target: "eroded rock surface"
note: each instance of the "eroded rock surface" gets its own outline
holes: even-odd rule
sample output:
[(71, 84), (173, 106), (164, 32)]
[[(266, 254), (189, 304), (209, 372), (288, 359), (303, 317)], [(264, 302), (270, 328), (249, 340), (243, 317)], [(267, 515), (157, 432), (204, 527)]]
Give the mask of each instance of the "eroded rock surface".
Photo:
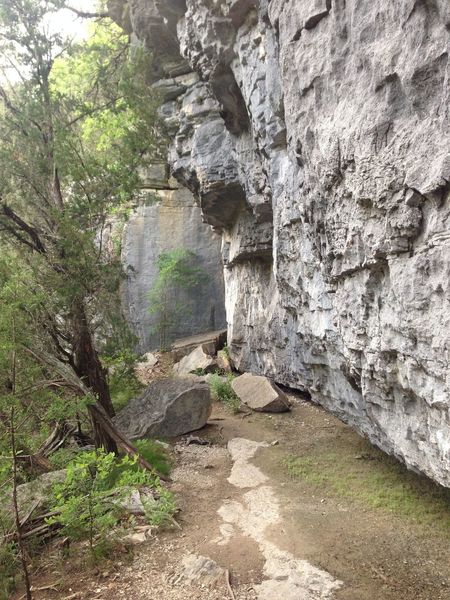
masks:
[(134, 399), (114, 417), (115, 424), (129, 439), (150, 438), (165, 438), (175, 437), (202, 428), (206, 423), (211, 413), (212, 402), (208, 386), (185, 379), (165, 379), (152, 382), (147, 388), (141, 397)]
[(192, 289), (180, 290), (178, 300), (183, 309), (174, 319), (167, 333), (165, 343), (170, 344), (175, 338), (224, 327), (225, 319), (223, 273), (220, 254), (221, 238), (206, 224), (202, 223), (200, 208), (196, 205), (192, 194), (179, 186), (175, 180), (166, 177), (165, 165), (155, 165), (146, 175), (144, 182), (143, 201), (131, 214), (123, 227), (122, 244), (122, 260), (126, 276), (123, 286), (123, 294), (125, 313), (138, 339), (138, 350), (143, 352), (160, 348), (161, 342), (157, 328), (158, 316), (149, 312), (150, 303), (149, 294), (156, 284), (158, 273), (157, 261), (161, 253), (177, 249), (184, 249), (194, 253), (193, 262), (201, 271), (204, 276), (201, 284)]
[(450, 94), (449, 55), (450, 5), (447, 0), (362, 1), (358, 0), (190, 0), (168, 3), (151, 0), (132, 0), (129, 13), (134, 33), (158, 54), (163, 75), (170, 80), (172, 90), (193, 71), (162, 108), (173, 138), (170, 157), (173, 174), (198, 197), (204, 219), (222, 232), (229, 342), (233, 361), (238, 369), (266, 375), (283, 384), (309, 391), (312, 398), (368, 436), (375, 444), (441, 483), (450, 487), (449, 361), (450, 187)]

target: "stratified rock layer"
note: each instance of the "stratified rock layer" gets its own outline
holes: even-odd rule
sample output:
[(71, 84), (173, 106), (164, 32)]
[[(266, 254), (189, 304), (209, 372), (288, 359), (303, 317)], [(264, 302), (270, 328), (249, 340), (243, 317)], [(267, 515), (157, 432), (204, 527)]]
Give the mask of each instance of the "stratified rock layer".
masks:
[(371, 0), (192, 0), (167, 2), (131, 0), (129, 13), (135, 34), (156, 52), (170, 41), (170, 50), (161, 52), (159, 64), (173, 86), (191, 67), (196, 74), (162, 108), (173, 136), (170, 160), (174, 176), (198, 196), (205, 220), (222, 230), (229, 343), (233, 360), (238, 369), (268, 375), (280, 383), (310, 391), (312, 398), (359, 430), (380, 447), (443, 484), (450, 486), (449, 366), (450, 184), (450, 84), (449, 57), (450, 5), (447, 0)]

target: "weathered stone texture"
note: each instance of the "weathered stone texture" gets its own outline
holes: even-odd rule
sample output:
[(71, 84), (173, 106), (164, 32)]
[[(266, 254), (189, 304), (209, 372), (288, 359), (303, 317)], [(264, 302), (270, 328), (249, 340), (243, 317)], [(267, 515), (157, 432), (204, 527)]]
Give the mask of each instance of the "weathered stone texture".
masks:
[[(198, 196), (205, 220), (222, 230), (229, 337), (233, 361), (239, 369), (267, 375), (284, 384), (310, 391), (312, 398), (357, 428), (379, 446), (443, 484), (450, 487), (449, 352), (450, 292), (450, 72), (449, 68), (450, 10), (448, 0), (372, 0), (189, 0), (168, 24), (178, 36), (180, 59), (190, 64), (200, 77), (161, 109), (174, 133), (170, 159), (175, 176)], [(136, 35), (155, 49), (159, 43), (144, 20), (133, 19), (133, 7), (143, 5), (159, 10), (160, 1), (132, 0), (131, 13)]]
[(164, 379), (153, 381), (139, 398), (134, 399), (114, 417), (114, 421), (119, 430), (130, 439), (176, 437), (204, 427), (211, 413), (212, 403), (209, 387), (202, 383), (198, 383), (182, 378), (178, 379)]
[(194, 252), (196, 263), (206, 277), (204, 283), (192, 290), (180, 291), (180, 302), (184, 302), (184, 308), (177, 322), (170, 332), (168, 343), (179, 337), (217, 329), (225, 326), (224, 289), (222, 262), (220, 252), (221, 245), (220, 238), (207, 224), (202, 223), (200, 207), (196, 206), (192, 194), (183, 188), (178, 189), (175, 181), (169, 182), (151, 170), (147, 175), (146, 184), (152, 188), (159, 201), (148, 206), (142, 204), (130, 216), (124, 227), (122, 245), (122, 259), (127, 277), (123, 286), (124, 305), (128, 319), (138, 339), (138, 349), (142, 352), (153, 349), (159, 348), (160, 342), (155, 326), (157, 317), (149, 313), (149, 293), (155, 284), (158, 276), (157, 261), (160, 254), (178, 248), (182, 248)]

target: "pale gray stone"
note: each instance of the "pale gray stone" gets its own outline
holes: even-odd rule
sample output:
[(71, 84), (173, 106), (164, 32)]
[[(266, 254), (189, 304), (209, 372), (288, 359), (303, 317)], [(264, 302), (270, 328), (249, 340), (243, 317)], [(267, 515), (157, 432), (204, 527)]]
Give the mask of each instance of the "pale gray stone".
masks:
[(234, 391), (242, 402), (254, 411), (261, 412), (285, 412), (290, 410), (290, 403), (285, 393), (275, 384), (267, 378), (263, 376), (254, 375), (246, 373), (233, 380), (231, 384)]
[(202, 346), (200, 345), (189, 354), (182, 358), (180, 362), (175, 364), (173, 368), (173, 372), (176, 376), (181, 377), (187, 376), (196, 371), (210, 372), (216, 368), (217, 368), (217, 364), (214, 358), (205, 352)]
[(169, 158), (175, 177), (197, 195), (205, 220), (222, 231), (229, 344), (236, 369), (267, 375), (280, 383), (310, 392), (311, 398), (356, 428), (378, 446), (446, 486), (450, 486), (450, 418), (449, 414), (450, 216), (450, 10), (448, 2), (389, 1), (261, 0), (187, 0), (169, 14), (164, 2), (134, 0), (129, 4), (134, 33), (158, 54), (160, 48), (162, 70), (170, 79), (174, 76), (165, 66), (168, 57), (194, 69), (201, 78), (161, 109), (173, 135)]
[(205, 333), (201, 333), (185, 338), (181, 338), (174, 341), (171, 347), (172, 353), (175, 361), (180, 361), (183, 357), (188, 355), (200, 345), (206, 353), (212, 356), (224, 347), (227, 337), (227, 329), (206, 332)]

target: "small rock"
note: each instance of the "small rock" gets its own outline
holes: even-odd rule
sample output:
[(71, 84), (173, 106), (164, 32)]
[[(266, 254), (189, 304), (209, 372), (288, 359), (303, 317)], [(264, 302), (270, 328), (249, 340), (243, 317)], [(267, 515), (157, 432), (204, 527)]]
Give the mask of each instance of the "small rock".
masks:
[(226, 372), (230, 372), (232, 371), (232, 367), (230, 359), (226, 351), (224, 350), (220, 350), (217, 354), (217, 365), (219, 369)]
[(279, 445), (279, 440), (273, 440), (275, 441), (271, 442), (271, 446), (274, 446)]
[(185, 440), (185, 444), (188, 445), (195, 444), (204, 446), (212, 444), (208, 440), (195, 436), (189, 435)]
[(213, 587), (223, 582), (225, 570), (214, 561), (206, 557), (193, 554), (189, 554), (183, 558), (181, 571), (172, 579), (172, 583), (176, 585), (177, 584), (184, 580), (191, 582), (197, 582), (203, 587)]
[(243, 403), (253, 410), (260, 412), (284, 412), (290, 410), (290, 403), (285, 393), (275, 384), (267, 378), (263, 376), (253, 375), (249, 373), (245, 373), (232, 381), (232, 387), (235, 392)]

